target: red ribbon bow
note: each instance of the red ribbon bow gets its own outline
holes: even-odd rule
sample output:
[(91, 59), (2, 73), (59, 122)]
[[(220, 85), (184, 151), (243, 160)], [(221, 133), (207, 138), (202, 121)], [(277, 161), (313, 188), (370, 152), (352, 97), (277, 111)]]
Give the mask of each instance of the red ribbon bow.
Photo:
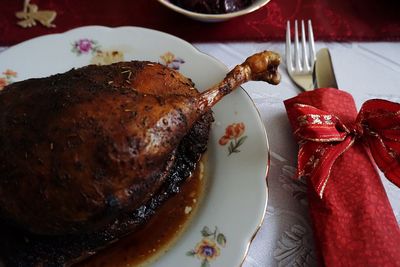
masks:
[(345, 125), (334, 115), (309, 105), (299, 104), (295, 104), (291, 112), (291, 117), (296, 120), (294, 134), (298, 138), (300, 146), (298, 158), (298, 177), (304, 176), (308, 176), (312, 184), (321, 198), (330, 176), (330, 172), (337, 158), (343, 153), (355, 142), (361, 141), (368, 147), (377, 165), (389, 180), (400, 187), (400, 104), (394, 103), (389, 101), (374, 99), (364, 103), (354, 123)]

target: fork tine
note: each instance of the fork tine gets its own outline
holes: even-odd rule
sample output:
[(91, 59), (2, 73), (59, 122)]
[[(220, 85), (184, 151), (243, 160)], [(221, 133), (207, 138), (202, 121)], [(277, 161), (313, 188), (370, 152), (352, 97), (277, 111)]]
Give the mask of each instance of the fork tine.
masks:
[(296, 19), (295, 21), (295, 33), (294, 31), (295, 37), (294, 35), (295, 39), (294, 56), (295, 66), (295, 70), (298, 71), (302, 71), (301, 63), (300, 62), (299, 48), (299, 44), (298, 27), (298, 23)]
[[(312, 90), (314, 87), (312, 74), (315, 62), (316, 57), (314, 39), (311, 22), (311, 20), (308, 20), (308, 37), (306, 34), (305, 24), (305, 20), (301, 20), (301, 33), (299, 30), (298, 20), (294, 20), (294, 52), (293, 50), (291, 42), (290, 21), (287, 21), (286, 36), (286, 58), (287, 68), (289, 76), (294, 83), (302, 89), (306, 91)], [(301, 35), (301, 51), (299, 47), (299, 33)]]
[(313, 31), (312, 26), (311, 20), (308, 20), (308, 32), (309, 48), (311, 68), (313, 68), (314, 62), (315, 64), (316, 56), (315, 47)]
[(287, 68), (289, 71), (289, 72), (293, 71), (293, 67), (291, 53), (291, 40), (290, 25), (290, 21), (287, 21), (286, 36), (286, 62)]
[(302, 51), (302, 59), (303, 63), (302, 66), (304, 71), (310, 71), (311, 68), (310, 68), (307, 51), (306, 44), (306, 40), (305, 29), (304, 20), (301, 20), (301, 27)]

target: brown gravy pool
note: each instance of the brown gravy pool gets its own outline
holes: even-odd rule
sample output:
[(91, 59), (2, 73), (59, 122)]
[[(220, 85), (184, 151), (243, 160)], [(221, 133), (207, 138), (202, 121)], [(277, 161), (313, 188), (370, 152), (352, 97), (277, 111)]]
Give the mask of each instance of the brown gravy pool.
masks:
[(154, 216), (136, 232), (124, 238), (105, 250), (101, 251), (96, 255), (75, 266), (81, 267), (103, 267), (136, 266), (151, 262), (164, 253), (183, 232), (193, 216), (202, 197), (206, 182), (203, 173), (204, 156), (197, 166), (193, 174), (181, 185), (181, 192), (173, 196), (160, 206)]

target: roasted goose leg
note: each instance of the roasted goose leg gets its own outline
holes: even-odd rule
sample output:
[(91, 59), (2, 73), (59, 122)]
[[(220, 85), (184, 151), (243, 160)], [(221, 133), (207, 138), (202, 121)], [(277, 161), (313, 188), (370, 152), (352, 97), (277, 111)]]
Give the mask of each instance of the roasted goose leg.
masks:
[(183, 137), (189, 132), (195, 122), (223, 97), (244, 82), (251, 80), (263, 80), (276, 85), (279, 81), (278, 66), (280, 62), (279, 56), (272, 52), (263, 52), (250, 57), (242, 64), (234, 68), (221, 83), (203, 93), (198, 93), (191, 81), (178, 73), (159, 64), (148, 62), (127, 62), (104, 66), (90, 66), (45, 78), (28, 80), (12, 84), (0, 92), (0, 212), (2, 216), (35, 234), (54, 235), (94, 231), (103, 227), (116, 218), (120, 213), (134, 210), (146, 202), (161, 186), (174, 160), (174, 154)]

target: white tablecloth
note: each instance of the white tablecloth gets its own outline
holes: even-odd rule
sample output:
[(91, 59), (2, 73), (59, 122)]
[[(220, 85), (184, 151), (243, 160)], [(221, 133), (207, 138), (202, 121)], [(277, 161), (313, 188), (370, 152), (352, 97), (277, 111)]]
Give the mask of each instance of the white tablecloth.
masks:
[[(278, 86), (267, 86), (263, 83), (251, 82), (243, 86), (252, 98), (259, 110), (267, 131), (271, 153), (271, 166), (268, 178), (269, 194), (268, 205), (265, 219), (262, 226), (251, 245), (243, 266), (248, 267), (295, 266), (316, 266), (316, 261), (311, 226), (308, 213), (305, 184), (293, 183), (292, 178), (295, 171), (297, 146), (293, 139), (282, 101), (296, 95), (301, 91), (290, 81), (286, 71), (285, 62), (281, 64), (282, 83)], [(338, 82), (340, 88), (349, 92), (354, 96), (358, 109), (366, 99), (379, 98), (400, 102), (400, 43), (385, 43), (317, 43), (316, 48), (328, 47), (330, 49)], [(207, 43), (194, 45), (201, 51), (215, 57), (230, 68), (241, 62), (249, 55), (262, 50), (274, 50), (284, 55), (284, 43)], [(385, 187), (397, 218), (400, 223), (400, 190), (381, 175)]]
[[(301, 91), (291, 81), (287, 75), (285, 63), (281, 64), (282, 83), (275, 87), (255, 82), (247, 83), (243, 87), (251, 96), (260, 112), (268, 134), (271, 153), (271, 166), (268, 178), (269, 194), (268, 205), (265, 219), (263, 224), (252, 244), (243, 266), (248, 267), (297, 266), (316, 266), (316, 261), (311, 226), (308, 214), (307, 202), (305, 198), (306, 186), (294, 183), (291, 179), (295, 171), (297, 146), (292, 137), (289, 124), (282, 101), (296, 95)], [(366, 99), (379, 98), (400, 102), (400, 43), (317, 43), (316, 48), (328, 47), (330, 50), (339, 87), (351, 93), (355, 99), (358, 109)], [(194, 44), (198, 49), (220, 60), (230, 68), (239, 63), (251, 54), (265, 49), (276, 51), (284, 55), (284, 43), (234, 43), (220, 44)], [(400, 190), (381, 175), (385, 187), (397, 218), (400, 223)]]

